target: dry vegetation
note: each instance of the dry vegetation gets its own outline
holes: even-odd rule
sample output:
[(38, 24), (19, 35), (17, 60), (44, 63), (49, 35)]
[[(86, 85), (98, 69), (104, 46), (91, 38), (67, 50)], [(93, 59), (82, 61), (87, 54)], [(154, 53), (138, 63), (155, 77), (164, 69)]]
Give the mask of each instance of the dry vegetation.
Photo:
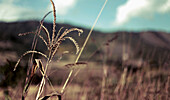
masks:
[[(127, 41), (124, 37), (124, 33), (121, 38), (118, 34), (114, 36), (114, 37), (103, 42), (102, 46), (98, 46), (96, 42), (92, 41), (93, 45), (96, 45), (97, 49), (94, 53), (90, 55), (89, 59), (86, 59), (80, 62), (79, 60), (85, 47), (86, 46), (94, 27), (107, 1), (106, 1), (101, 10), (92, 28), (88, 34), (83, 45), (79, 47), (79, 44), (70, 34), (78, 33), (79, 37), (83, 33), (82, 29), (75, 28), (65, 29), (62, 26), (58, 32), (56, 32), (56, 18), (54, 2), (50, 0), (53, 7), (53, 11), (46, 14), (40, 22), (40, 26), (38, 28), (35, 32), (20, 33), (19, 36), (34, 34), (34, 39), (32, 44), (32, 48), (30, 51), (26, 51), (15, 64), (13, 62), (7, 61), (10, 63), (0, 69), (1, 73), (5, 73), (8, 76), (10, 72), (13, 77), (8, 77), (7, 83), (0, 84), (0, 86), (5, 87), (0, 89), (0, 100), (16, 100), (20, 99), (25, 100), (48, 100), (46, 99), (53, 100), (170, 100), (170, 80), (169, 67), (170, 53), (168, 49), (167, 52), (163, 52), (164, 56), (157, 56), (156, 49), (154, 53), (144, 51), (146, 48), (139, 50), (137, 47), (134, 52), (138, 52), (140, 54), (136, 57), (130, 53), (131, 49), (129, 49), (131, 44), (135, 44), (135, 47), (142, 46), (142, 42), (136, 43), (132, 43), (131, 38), (127, 39)], [(63, 42), (68, 42), (65, 40), (70, 40), (74, 44), (75, 50), (76, 48), (75, 56), (65, 55), (70, 53), (70, 51), (64, 51), (64, 49), (59, 57), (57, 54), (59, 49)], [(53, 12), (54, 17), (52, 35), (48, 30), (43, 24), (45, 18), (47, 15)], [(112, 51), (116, 50), (112, 48), (119, 48), (115, 44), (120, 38), (125, 42), (121, 47), (121, 58), (119, 58), (112, 60), (114, 55)], [(47, 51), (44, 53), (36, 51), (36, 45), (39, 37), (46, 46)], [(22, 58), (28, 54), (31, 54), (31, 56), (28, 63), (28, 67), (23, 67), (19, 66)], [(15, 79), (16, 75), (20, 76), (22, 80)], [(13, 80), (12, 86), (6, 84), (12, 80)], [(42, 29), (45, 34), (46, 35), (42, 35)], [(86, 55), (86, 50), (83, 54)]]

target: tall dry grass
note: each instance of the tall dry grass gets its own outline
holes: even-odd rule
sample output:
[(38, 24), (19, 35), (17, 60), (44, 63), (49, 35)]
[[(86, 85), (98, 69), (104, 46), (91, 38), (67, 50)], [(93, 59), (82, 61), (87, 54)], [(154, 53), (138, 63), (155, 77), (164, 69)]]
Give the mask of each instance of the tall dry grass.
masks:
[[(122, 58), (120, 63), (119, 68), (115, 67), (117, 65), (108, 64), (109, 57), (112, 50), (115, 50), (111, 46), (115, 39), (119, 38), (117, 35), (105, 42), (90, 56), (95, 56), (95, 53), (102, 49), (105, 51), (100, 54), (102, 66), (97, 64), (93, 66), (101, 66), (100, 70), (90, 72), (88, 68), (84, 73), (80, 68), (76, 69), (75, 66), (83, 65), (87, 65), (87, 62), (79, 62), (80, 56), (82, 55), (83, 51), (87, 44), (94, 28), (108, 0), (106, 0), (95, 21), (81, 48), (76, 40), (72, 37), (67, 35), (74, 31), (78, 32), (79, 37), (83, 32), (83, 30), (77, 28), (65, 29), (65, 31), (63, 27), (56, 33), (56, 15), (54, 3), (52, 0), (50, 0), (53, 6), (53, 10), (46, 14), (40, 22), (40, 25), (36, 32), (32, 32), (22, 33), (18, 35), (21, 36), (31, 34), (35, 35), (33, 42), (31, 51), (26, 51), (20, 58), (16, 64), (14, 70), (17, 70), (17, 67), (20, 62), (22, 58), (28, 54), (32, 54), (32, 57), (30, 59), (30, 64), (31, 66), (28, 71), (26, 80), (22, 95), (23, 100), (27, 97), (31, 83), (35, 74), (39, 71), (42, 77), (40, 83), (37, 87), (38, 91), (35, 92), (36, 95), (35, 100), (45, 100), (49, 98), (53, 100), (52, 98), (62, 100), (63, 98), (67, 100), (127, 100), (170, 100), (169, 91), (170, 85), (170, 81), (169, 72), (166, 73), (162, 70), (157, 70), (154, 72), (148, 68), (150, 68), (149, 64), (145, 65), (145, 64), (141, 65), (140, 68), (136, 68), (130, 67), (126, 64), (129, 59), (132, 58), (132, 55), (127, 56), (126, 53), (130, 51), (130, 45), (133, 43), (132, 34), (130, 34), (130, 38), (127, 40), (125, 40), (125, 33), (123, 33), (122, 40), (123, 40), (122, 51)], [(52, 83), (49, 77), (48, 72), (51, 64), (60, 47), (65, 40), (70, 40), (74, 45), (76, 49), (76, 59), (73, 63), (64, 65), (68, 68), (70, 68), (68, 75), (64, 81), (62, 86), (58, 90)], [(43, 24), (44, 21), (47, 15), (53, 12), (53, 17), (54, 17), (52, 34), (48, 30)], [(46, 46), (48, 54), (43, 53), (35, 50), (38, 38), (42, 40)], [(79, 86), (75, 86), (70, 84), (76, 77), (81, 70), (80, 79), (85, 78)], [(139, 51), (139, 47), (144, 45), (140, 39), (139, 42), (135, 44), (136, 48), (135, 47), (135, 52)], [(154, 49), (152, 53), (146, 54), (146, 58), (149, 59), (154, 58), (156, 50)], [(46, 59), (46, 63), (41, 59), (35, 59), (33, 54), (38, 54)], [(46, 93), (47, 82), (50, 86), (49, 88), (53, 91), (50, 93)], [(145, 55), (144, 48), (143, 48), (138, 56), (142, 57)], [(57, 62), (61, 60), (62, 56), (70, 51), (63, 51), (62, 55), (57, 61)], [(41, 33), (42, 29), (44, 31), (46, 38)], [(163, 59), (167, 59), (166, 58), (160, 59), (160, 62), (163, 62)], [(74, 91), (76, 91), (74, 95), (76, 96), (72, 96)], [(159, 68), (163, 65), (160, 63)], [(72, 91), (69, 95), (68, 91)], [(76, 90), (78, 88), (79, 89), (78, 93)]]
[[(35, 100), (45, 100), (53, 96), (57, 96), (59, 100), (61, 100), (65, 90), (72, 75), (74, 70), (74, 68), (71, 68), (71, 69), (67, 78), (61, 90), (62, 91), (56, 91), (51, 82), (47, 74), (48, 69), (50, 64), (53, 60), (53, 59), (57, 52), (62, 42), (68, 39), (69, 40), (75, 45), (77, 57), (75, 61), (75, 63), (66, 65), (67, 66), (72, 67), (78, 65), (85, 64), (87, 63), (83, 62), (78, 62), (81, 55), (87, 43), (98, 20), (107, 2), (107, 0), (105, 2), (91, 29), (81, 49), (80, 48), (78, 44), (74, 38), (70, 36), (66, 36), (70, 33), (74, 31), (77, 31), (79, 36), (83, 33), (83, 30), (77, 28), (65, 29), (63, 33), (60, 33), (63, 28), (60, 29), (56, 35), (56, 12), (54, 2), (51, 0), (50, 1), (53, 7), (53, 11), (51, 11), (46, 14), (40, 22), (40, 25), (36, 32), (32, 32), (20, 33), (19, 36), (22, 36), (30, 34), (34, 34), (35, 36), (33, 40), (32, 46), (32, 50), (28, 51), (25, 52), (20, 58), (17, 62), (15, 66), (14, 71), (17, 70), (17, 67), (20, 62), (24, 56), (29, 55), (27, 54), (32, 54), (32, 56), (30, 59), (30, 65), (32, 65), (29, 69), (27, 73), (28, 77), (27, 76), (26, 80), (22, 95), (22, 100), (24, 100), (26, 97), (34, 75), (35, 75), (37, 71), (40, 71), (42, 76), (42, 78), (40, 83), (38, 86), (39, 89), (38, 89)], [(44, 20), (51, 12), (53, 12), (53, 19), (54, 17), (53, 24), (52, 37), (50, 37), (50, 34), (48, 30), (43, 24)], [(41, 39), (44, 43), (47, 49), (48, 53), (49, 54), (45, 54), (41, 52), (35, 50), (36, 46), (38, 40), (37, 37)], [(46, 90), (44, 90), (46, 83), (46, 79), (54, 92), (50, 94), (45, 94), (45, 96), (42, 96), (42, 93)], [(41, 59), (34, 59), (34, 54), (37, 54), (45, 58), (46, 60), (46, 65)], [(46, 37), (44, 37), (41, 35), (41, 31), (42, 29), (45, 33)], [(74, 77), (75, 76), (78, 74), (79, 70), (75, 73)], [(66, 51), (63, 51), (63, 55), (64, 53)]]

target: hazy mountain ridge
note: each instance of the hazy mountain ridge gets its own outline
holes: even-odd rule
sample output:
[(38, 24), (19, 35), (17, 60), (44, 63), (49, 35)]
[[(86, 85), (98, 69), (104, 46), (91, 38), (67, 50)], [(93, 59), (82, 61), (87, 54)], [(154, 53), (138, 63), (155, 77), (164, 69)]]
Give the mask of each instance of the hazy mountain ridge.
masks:
[[(130, 46), (131, 51), (135, 51), (132, 53), (139, 54), (147, 50), (149, 52), (155, 51), (153, 49), (153, 48), (157, 48), (155, 52), (165, 51), (169, 53), (170, 49), (170, 34), (165, 32), (152, 31), (136, 32), (129, 32), (123, 31), (108, 33), (104, 33), (97, 31), (93, 31), (91, 38), (88, 43), (86, 50), (91, 53), (95, 52), (98, 47), (98, 45), (101, 45), (106, 42), (110, 39), (114, 37), (116, 35), (118, 35), (118, 38), (114, 41), (116, 41), (114, 45), (116, 45), (115, 49), (112, 51), (120, 52), (116, 54), (122, 53), (120, 49), (121, 49), (121, 47), (124, 43), (128, 49)], [(17, 52), (13, 54), (15, 55), (15, 56), (19, 54), (20, 55), (31, 48), (31, 45), (34, 35), (31, 35), (19, 37), (18, 34), (20, 33), (36, 31), (37, 27), (39, 26), (39, 22), (37, 21), (25, 21), (23, 22), (18, 22), (8, 23), (0, 22), (0, 51), (1, 53), (8, 52)], [(74, 34), (70, 34), (71, 36), (75, 38), (80, 45), (81, 46), (90, 30), (83, 28), (79, 27), (81, 30), (82, 28), (84, 32), (81, 37), (77, 37), (76, 31)], [(68, 28), (72, 28), (77, 26), (73, 26), (66, 24), (57, 24), (56, 28), (57, 32), (61, 27)], [(37, 49), (43, 52), (45, 47), (41, 40), (39, 40)], [(51, 34), (52, 30), (52, 23), (44, 23), (44, 24), (50, 32)], [(0, 63), (3, 62), (5, 58), (4, 58), (2, 62), (2, 58), (5, 55), (0, 54), (1, 60), (0, 58), (1, 62)], [(12, 59), (18, 58), (11, 56), (13, 57)], [(41, 34), (44, 36), (46, 35)], [(66, 45), (68, 44), (63, 44)]]

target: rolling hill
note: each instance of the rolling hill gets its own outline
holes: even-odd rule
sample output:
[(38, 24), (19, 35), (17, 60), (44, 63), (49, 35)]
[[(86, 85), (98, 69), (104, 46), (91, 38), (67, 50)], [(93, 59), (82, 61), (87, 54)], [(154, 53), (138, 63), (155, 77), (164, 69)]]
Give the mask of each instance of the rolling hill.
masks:
[[(160, 56), (165, 57), (161, 60), (168, 58), (170, 54), (170, 34), (165, 32), (161, 32), (149, 30), (150, 31), (134, 32), (129, 32), (123, 31), (107, 33), (103, 33), (98, 31), (93, 31), (91, 38), (89, 41), (87, 46), (82, 56), (82, 60), (91, 60), (98, 59), (99, 54), (105, 53), (105, 44), (108, 40), (109, 42), (109, 50), (110, 56), (108, 56), (110, 60), (125, 59), (123, 58), (122, 58), (124, 54), (128, 56), (124, 58), (126, 59), (142, 59), (149, 59), (160, 60)], [(10, 23), (0, 22), (0, 65), (3, 65), (6, 61), (6, 59), (12, 60), (16, 61), (20, 55), (24, 53), (26, 50), (30, 50), (32, 43), (34, 35), (29, 35), (20, 37), (19, 38), (18, 33), (30, 32), (35, 31), (39, 25), (39, 21), (25, 21), (23, 22), (16, 22)], [(85, 39), (85, 38), (90, 30), (85, 28), (77, 27), (83, 29), (84, 33), (79, 38), (76, 33), (77, 32), (73, 32), (70, 36), (74, 37), (81, 47)], [(62, 32), (67, 28), (72, 28), (77, 26), (73, 26), (66, 24), (61, 24), (57, 23), (56, 30), (58, 31), (61, 27), (65, 27), (64, 28), (61, 32)], [(42, 40), (41, 42), (40, 38), (37, 46), (37, 50), (40, 51), (45, 52), (46, 48)], [(74, 48), (67, 41), (63, 43), (63, 46), (61, 46), (61, 50), (65, 50), (69, 45), (69, 51), (70, 49), (73, 53), (74, 52)], [(52, 27), (52, 23), (44, 23), (44, 24), (50, 32), (51, 34)], [(115, 37), (115, 35), (117, 35), (118, 39), (111, 41), (113, 40), (111, 39)], [(45, 37), (44, 33), (41, 35)]]

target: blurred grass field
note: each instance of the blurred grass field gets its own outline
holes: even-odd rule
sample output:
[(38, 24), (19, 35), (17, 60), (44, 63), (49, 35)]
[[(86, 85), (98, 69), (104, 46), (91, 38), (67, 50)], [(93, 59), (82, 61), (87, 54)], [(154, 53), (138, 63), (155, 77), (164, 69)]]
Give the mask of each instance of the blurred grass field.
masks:
[[(11, 23), (12, 24), (2, 23), (2, 25), (4, 30), (0, 30), (3, 33), (0, 38), (0, 63), (0, 100), (16, 100), (21, 99), (31, 100), (35, 98), (38, 100), (40, 96), (46, 98), (50, 97), (49, 100), (61, 100), (60, 97), (64, 100), (170, 100), (170, 49), (170, 34), (165, 32), (152, 31), (132, 32), (126, 32), (122, 31), (110, 33), (105, 33), (94, 31), (90, 39), (86, 38), (91, 34), (92, 30), (75, 28), (74, 26), (56, 24), (56, 20), (52, 23), (43, 23), (46, 14), (40, 23), (32, 21)], [(21, 33), (24, 31), (34, 30), (39, 24), (39, 26), (35, 32)], [(43, 35), (37, 34), (42, 27), (44, 30)], [(23, 57), (30, 53), (36, 53), (31, 57), (29, 56)], [(11, 27), (10, 33), (6, 34), (6, 29), (10, 28)], [(17, 36), (18, 32), (22, 32), (18, 35), (23, 36), (20, 40)], [(55, 14), (54, 4), (54, 3), (50, 0), (53, 6), (53, 13)], [(33, 36), (23, 37), (26, 35), (30, 34), (33, 33)], [(86, 47), (84, 49), (85, 40), (88, 40)], [(34, 35), (40, 38), (40, 42), (37, 38), (34, 38)], [(25, 25), (24, 29), (19, 27)], [(78, 51), (84, 50), (82, 54)], [(54, 20), (57, 17), (54, 14)], [(16, 30), (18, 26), (20, 30)], [(83, 33), (81, 37), (79, 33)], [(34, 45), (37, 49), (33, 49)], [(56, 31), (60, 33), (55, 34)], [(31, 50), (27, 49), (32, 47)]]

